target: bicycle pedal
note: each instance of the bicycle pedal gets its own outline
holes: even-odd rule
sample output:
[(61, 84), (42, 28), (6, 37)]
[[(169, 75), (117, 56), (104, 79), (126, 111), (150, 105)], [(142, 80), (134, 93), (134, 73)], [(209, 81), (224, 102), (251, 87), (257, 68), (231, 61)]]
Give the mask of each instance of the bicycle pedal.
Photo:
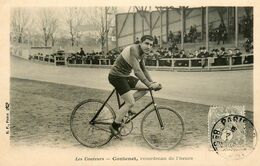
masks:
[(111, 136), (112, 137), (114, 137), (120, 140), (122, 139), (120, 135), (120, 132), (114, 131), (116, 130), (112, 128), (114, 127), (110, 126)]
[(128, 116), (133, 116), (137, 114), (131, 110), (128, 111)]
[(122, 137), (118, 135), (114, 135), (115, 140), (116, 139), (119, 139), (121, 142), (122, 138)]

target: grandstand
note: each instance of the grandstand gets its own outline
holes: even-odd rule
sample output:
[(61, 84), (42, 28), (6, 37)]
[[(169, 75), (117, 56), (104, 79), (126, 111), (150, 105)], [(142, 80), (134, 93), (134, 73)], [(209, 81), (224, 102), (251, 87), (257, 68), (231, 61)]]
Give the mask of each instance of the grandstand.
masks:
[[(146, 64), (150, 69), (159, 70), (188, 71), (203, 71), (224, 70), (253, 69), (253, 24), (252, 20), (253, 14), (253, 7), (198, 7), (194, 8), (184, 7), (156, 7), (154, 11), (145, 7), (130, 7), (127, 13), (119, 13), (115, 15), (116, 39), (116, 47), (106, 53), (102, 52), (86, 51), (88, 52), (80, 55), (76, 48), (70, 49), (66, 49), (58, 55), (58, 48), (44, 47), (34, 47), (14, 46), (11, 50), (11, 54), (18, 56), (37, 62), (58, 65), (65, 65), (69, 67), (109, 67), (114, 61), (124, 47), (135, 42), (137, 38), (147, 34), (153, 35), (156, 39), (153, 51), (146, 57)], [(203, 47), (206, 53), (206, 56), (199, 55)], [(240, 50), (238, 54), (236, 50)]]

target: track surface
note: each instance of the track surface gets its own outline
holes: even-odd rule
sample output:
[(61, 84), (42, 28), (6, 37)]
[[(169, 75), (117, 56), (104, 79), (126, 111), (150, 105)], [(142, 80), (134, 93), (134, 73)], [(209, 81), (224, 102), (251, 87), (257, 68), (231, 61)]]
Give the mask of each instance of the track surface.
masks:
[[(154, 80), (162, 83), (163, 87), (160, 93), (156, 94), (157, 97), (174, 100), (210, 105), (245, 105), (247, 110), (253, 111), (253, 70), (243, 70), (241, 71), (231, 71), (209, 72), (179, 72), (157, 71), (152, 71), (150, 72)], [(108, 90), (113, 89), (108, 82), (107, 77), (109, 69), (85, 68), (69, 67), (53, 66), (45, 64), (39, 64), (15, 57), (11, 57), (11, 77), (36, 80), (49, 82), (60, 83), (98, 89)]]

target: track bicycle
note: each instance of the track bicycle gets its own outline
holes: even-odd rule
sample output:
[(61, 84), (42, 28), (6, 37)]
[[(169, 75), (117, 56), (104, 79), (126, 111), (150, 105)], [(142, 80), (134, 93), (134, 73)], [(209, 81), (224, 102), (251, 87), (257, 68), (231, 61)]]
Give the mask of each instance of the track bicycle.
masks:
[[(152, 90), (147, 88), (139, 89), (135, 88), (131, 90), (142, 90), (150, 92), (151, 101), (138, 112), (134, 114), (132, 112), (128, 112), (123, 121), (122, 125), (119, 130), (121, 136), (126, 136), (130, 134), (133, 129), (133, 120), (139, 115), (146, 110), (151, 106), (153, 107), (144, 115), (141, 121), (141, 132), (142, 136), (149, 146), (156, 149), (171, 149), (178, 145), (182, 139), (184, 135), (184, 122), (181, 116), (175, 111), (171, 108), (167, 106), (157, 106), (154, 99)], [(88, 99), (81, 102), (75, 107), (71, 115), (70, 120), (70, 124), (71, 132), (78, 142), (87, 147), (93, 148), (102, 146), (108, 143), (113, 137), (109, 128), (112, 123), (116, 117), (116, 115), (112, 107), (108, 103), (109, 100), (114, 93), (116, 93), (118, 107), (121, 108), (125, 103), (120, 101), (120, 95), (114, 89), (105, 101), (97, 99)]]

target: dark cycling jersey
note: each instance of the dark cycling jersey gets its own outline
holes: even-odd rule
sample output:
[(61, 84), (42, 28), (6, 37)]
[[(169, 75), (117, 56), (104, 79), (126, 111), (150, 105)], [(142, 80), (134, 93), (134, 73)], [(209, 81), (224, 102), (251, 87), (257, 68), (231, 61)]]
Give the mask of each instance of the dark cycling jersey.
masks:
[(133, 70), (135, 74), (145, 85), (149, 87), (152, 83), (152, 80), (150, 76), (146, 70), (145, 67), (143, 59), (143, 52), (139, 44), (135, 44), (125, 48), (117, 58), (114, 63), (114, 64), (109, 73), (111, 75), (122, 77), (129, 77), (129, 76), (132, 71)]

